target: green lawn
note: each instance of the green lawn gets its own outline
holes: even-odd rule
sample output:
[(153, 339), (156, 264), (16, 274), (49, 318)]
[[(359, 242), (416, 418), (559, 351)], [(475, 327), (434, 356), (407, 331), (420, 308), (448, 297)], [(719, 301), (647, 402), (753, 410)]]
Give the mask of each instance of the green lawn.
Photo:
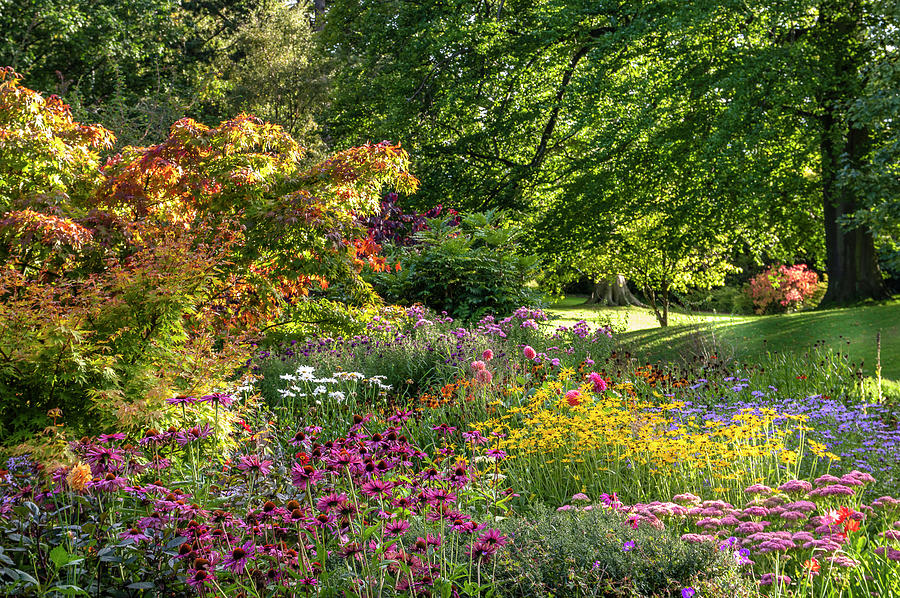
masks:
[(618, 308), (585, 306), (583, 296), (570, 296), (561, 302), (550, 307), (547, 312), (555, 322), (568, 325), (583, 318), (591, 323), (610, 321), (619, 329), (625, 329), (619, 335), (621, 342), (635, 352), (653, 360), (674, 360), (701, 347), (743, 359), (751, 359), (768, 351), (801, 352), (818, 341), (850, 355), (851, 359), (858, 363), (862, 360), (866, 375), (875, 375), (876, 333), (880, 330), (882, 341), (882, 374), (887, 378), (900, 381), (900, 300), (874, 305), (770, 316), (742, 316), (676, 311), (670, 315), (670, 326), (665, 329), (659, 327), (651, 311), (643, 308)]

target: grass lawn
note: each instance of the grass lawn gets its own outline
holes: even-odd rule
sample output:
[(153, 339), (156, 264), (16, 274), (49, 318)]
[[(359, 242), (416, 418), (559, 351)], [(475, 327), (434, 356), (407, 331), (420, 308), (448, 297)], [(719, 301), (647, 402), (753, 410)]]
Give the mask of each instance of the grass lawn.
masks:
[(660, 328), (650, 309), (630, 307), (601, 307), (584, 305), (585, 296), (568, 296), (561, 302), (546, 310), (555, 323), (571, 324), (581, 319), (594, 323), (608, 321), (622, 331), (619, 337), (624, 345), (652, 360), (674, 360), (701, 347), (712, 348), (724, 355), (744, 359), (751, 359), (768, 351), (802, 352), (818, 341), (850, 355), (851, 360), (864, 363), (864, 372), (871, 376), (875, 372), (876, 332), (881, 331), (882, 347), (882, 376), (900, 381), (900, 299), (876, 305), (803, 312), (771, 316), (737, 316), (676, 310), (670, 314), (669, 328)]

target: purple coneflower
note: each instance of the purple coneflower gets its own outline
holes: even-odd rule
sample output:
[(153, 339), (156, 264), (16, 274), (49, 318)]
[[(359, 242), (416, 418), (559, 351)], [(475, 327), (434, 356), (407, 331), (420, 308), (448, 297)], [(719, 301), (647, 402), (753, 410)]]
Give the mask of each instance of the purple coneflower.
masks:
[(389, 481), (374, 479), (362, 485), (361, 492), (365, 495), (371, 497), (375, 497), (383, 499), (389, 499), (391, 495), (391, 489), (394, 485)]
[(395, 520), (388, 522), (385, 526), (385, 535), (392, 537), (401, 536), (409, 529), (410, 525), (408, 521), (404, 520)]
[(195, 397), (184, 395), (177, 395), (177, 396), (166, 399), (166, 403), (173, 405), (185, 405), (197, 403), (197, 399)]
[(233, 548), (222, 563), (225, 568), (237, 574), (243, 574), (247, 564), (254, 556), (256, 552), (256, 548), (252, 540), (248, 540), (241, 546)]
[(238, 469), (256, 476), (265, 476), (269, 474), (271, 470), (272, 460), (262, 460), (255, 454), (241, 456), (239, 459)]
[(138, 528), (131, 528), (126, 530), (120, 534), (120, 538), (125, 539), (131, 539), (137, 542), (144, 541), (148, 541), (151, 539), (146, 535)]

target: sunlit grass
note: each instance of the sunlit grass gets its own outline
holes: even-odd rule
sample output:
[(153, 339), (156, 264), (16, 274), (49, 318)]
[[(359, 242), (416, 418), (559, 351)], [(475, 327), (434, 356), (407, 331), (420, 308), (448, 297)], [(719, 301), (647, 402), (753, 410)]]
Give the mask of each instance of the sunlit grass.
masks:
[(674, 360), (698, 350), (717, 350), (729, 357), (744, 359), (758, 358), (768, 352), (782, 352), (801, 354), (818, 341), (838, 351), (848, 354), (851, 360), (860, 365), (867, 376), (875, 376), (876, 352), (876, 333), (881, 332), (881, 359), (882, 375), (887, 379), (900, 380), (900, 299), (880, 304), (769, 316), (738, 316), (675, 310), (670, 314), (670, 327), (660, 328), (649, 309), (634, 307), (607, 307), (584, 305), (584, 296), (571, 296), (547, 310), (556, 323), (568, 324), (583, 318), (589, 322), (610, 321), (621, 330), (620, 341), (638, 354), (654, 360)]

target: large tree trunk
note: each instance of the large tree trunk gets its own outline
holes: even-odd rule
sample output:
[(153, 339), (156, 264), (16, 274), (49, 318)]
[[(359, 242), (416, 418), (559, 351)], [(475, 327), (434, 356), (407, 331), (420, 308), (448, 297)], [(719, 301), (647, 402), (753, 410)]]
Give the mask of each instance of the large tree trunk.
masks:
[(647, 307), (633, 295), (628, 287), (626, 278), (622, 274), (617, 274), (606, 278), (595, 283), (591, 296), (586, 303), (591, 304), (596, 304), (612, 306), (630, 306)]
[(850, 186), (840, 184), (839, 173), (846, 163), (858, 169), (865, 159), (870, 147), (869, 130), (853, 122), (846, 123), (846, 107), (859, 93), (861, 61), (865, 58), (861, 48), (863, 34), (861, 21), (862, 17), (858, 1), (853, 8), (841, 2), (826, 0), (820, 7), (818, 36), (823, 46), (823, 85), (819, 100), (823, 109), (821, 145), (823, 200), (828, 288), (822, 304), (846, 303), (872, 298), (882, 298), (888, 296), (879, 270), (872, 233), (865, 226), (847, 229), (840, 221), (862, 207), (857, 190)]

